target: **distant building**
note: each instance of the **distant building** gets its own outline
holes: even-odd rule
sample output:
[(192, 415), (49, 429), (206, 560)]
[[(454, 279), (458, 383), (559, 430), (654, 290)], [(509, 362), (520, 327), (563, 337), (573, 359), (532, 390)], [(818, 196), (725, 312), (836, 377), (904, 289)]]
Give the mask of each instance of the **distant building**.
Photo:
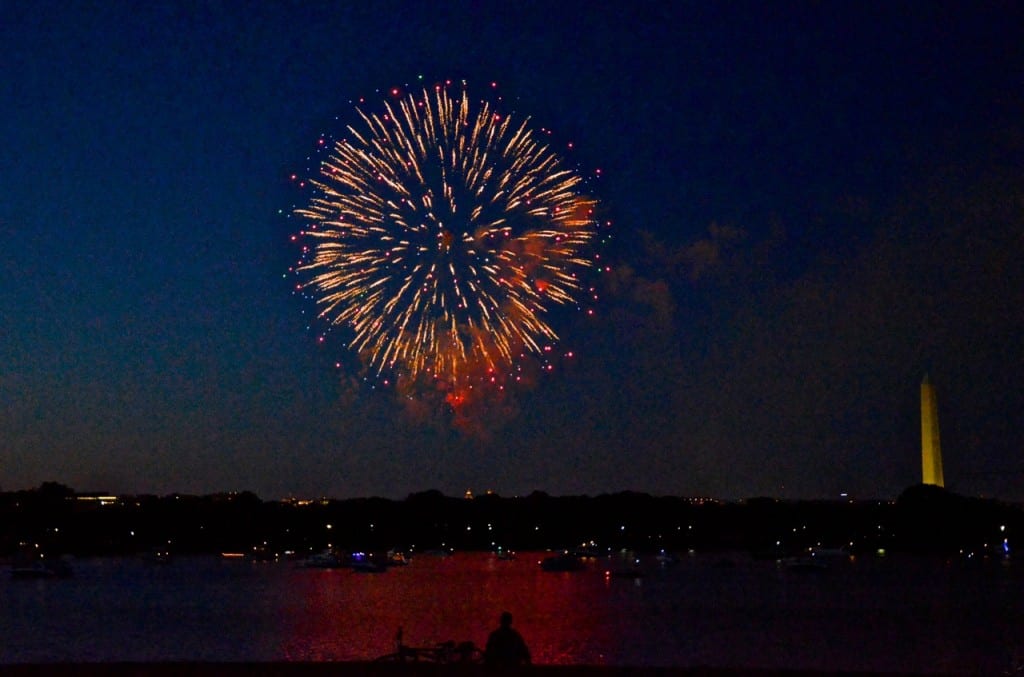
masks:
[(942, 462), (936, 397), (934, 387), (926, 373), (921, 384), (921, 433), (922, 483), (944, 487), (944, 480)]
[(73, 497), (76, 502), (92, 503), (101, 506), (117, 504), (120, 500), (120, 496), (109, 494), (109, 492), (92, 492), (76, 494)]

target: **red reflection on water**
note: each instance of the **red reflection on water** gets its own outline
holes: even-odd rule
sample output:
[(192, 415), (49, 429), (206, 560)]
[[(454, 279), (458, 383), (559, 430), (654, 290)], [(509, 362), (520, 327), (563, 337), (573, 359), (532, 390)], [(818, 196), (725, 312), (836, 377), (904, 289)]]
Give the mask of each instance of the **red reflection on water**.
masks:
[(429, 646), (448, 640), (459, 642), (469, 640), (483, 648), (489, 632), (497, 626), (501, 611), (511, 611), (515, 625), (527, 642), (536, 663), (555, 664), (583, 663), (604, 664), (624, 639), (621, 635), (622, 620), (610, 616), (623, 613), (623, 599), (612, 599), (607, 582), (597, 564), (587, 571), (572, 573), (546, 573), (537, 564), (541, 554), (522, 554), (514, 561), (502, 561), (488, 553), (459, 553), (450, 557), (416, 556), (409, 566), (391, 568), (384, 574), (359, 574), (346, 569), (332, 570), (297, 569), (290, 574), (292, 597), (282, 622), (282, 652), (288, 660), (369, 660), (394, 650), (397, 630), (401, 627), (406, 646)]

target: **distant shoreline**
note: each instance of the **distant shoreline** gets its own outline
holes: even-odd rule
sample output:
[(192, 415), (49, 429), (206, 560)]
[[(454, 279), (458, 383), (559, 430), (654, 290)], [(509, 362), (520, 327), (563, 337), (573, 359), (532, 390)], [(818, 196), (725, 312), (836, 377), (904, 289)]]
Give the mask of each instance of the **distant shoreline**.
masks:
[(268, 558), (310, 554), (333, 548), (367, 551), (488, 550), (500, 548), (522, 551), (585, 547), (606, 552), (622, 550), (665, 552), (745, 550), (767, 559), (803, 554), (811, 547), (842, 548), (856, 555), (896, 551), (999, 558), (1016, 549), (1024, 536), (1024, 508), (992, 499), (964, 497), (932, 485), (914, 485), (893, 501), (786, 501), (763, 497), (732, 503), (705, 498), (659, 497), (632, 492), (596, 496), (556, 497), (537, 492), (525, 497), (480, 496), (470, 499), (445, 496), (437, 491), (420, 492), (402, 501), (371, 499), (266, 502), (247, 492), (194, 497), (174, 495), (164, 497), (76, 494), (72, 488), (48, 482), (36, 490), (0, 494), (0, 555), (10, 555), (28, 546), (53, 555), (108, 555), (145, 553), (158, 549), (181, 554), (228, 552)]

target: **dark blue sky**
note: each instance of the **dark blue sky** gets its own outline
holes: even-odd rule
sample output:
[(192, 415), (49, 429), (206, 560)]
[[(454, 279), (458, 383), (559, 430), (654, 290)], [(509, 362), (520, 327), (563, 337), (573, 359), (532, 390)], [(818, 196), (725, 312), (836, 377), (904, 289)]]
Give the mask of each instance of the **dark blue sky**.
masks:
[[(630, 490), (723, 496), (892, 496), (919, 479), (917, 387), (926, 369), (938, 388), (948, 487), (1023, 501), (1024, 171), (1024, 14), (1016, 3), (488, 3), (220, 3), (16, 2), (0, 3), (0, 472), (0, 488), (15, 490), (55, 479), (82, 490), (167, 493), (251, 489), (267, 499), (289, 494), (402, 496), (417, 490), (579, 493)], [(558, 328), (577, 359), (522, 393), (486, 441), (452, 429), (442, 411), (412, 416), (385, 393), (347, 384), (354, 373), (332, 368), (346, 351), (339, 342), (318, 346), (285, 274), (295, 254), (288, 239), (297, 224), (283, 217), (297, 199), (288, 174), (303, 170), (317, 137), (353, 112), (348, 101), (419, 77), (467, 79), (471, 88), (497, 80), (507, 109), (554, 130), (558, 143), (574, 142), (573, 161), (604, 176), (594, 188), (615, 224), (607, 291), (594, 321), (566, 315)]]

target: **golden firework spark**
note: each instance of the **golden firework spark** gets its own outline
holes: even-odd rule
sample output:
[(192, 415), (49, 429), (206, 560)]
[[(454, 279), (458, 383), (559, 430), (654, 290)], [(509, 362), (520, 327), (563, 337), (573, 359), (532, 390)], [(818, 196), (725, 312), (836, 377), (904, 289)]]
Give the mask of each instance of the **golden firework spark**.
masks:
[(583, 253), (595, 235), (594, 200), (582, 195), (583, 182), (527, 124), (500, 115), (485, 101), (472, 106), (465, 90), (453, 97), (444, 86), (384, 104), (382, 113), (359, 112), (362, 125), (348, 127), (348, 136), (328, 148), (308, 203), (294, 212), (308, 223), (304, 234), (312, 243), (298, 270), (324, 321), (351, 328), (351, 346), (377, 374), (390, 369), (415, 378), (424, 374), (454, 382), (482, 365), (495, 370), (509, 368), (521, 352), (541, 353), (545, 344), (558, 338), (545, 317), (552, 305), (573, 304), (585, 294), (578, 273), (591, 264)]

